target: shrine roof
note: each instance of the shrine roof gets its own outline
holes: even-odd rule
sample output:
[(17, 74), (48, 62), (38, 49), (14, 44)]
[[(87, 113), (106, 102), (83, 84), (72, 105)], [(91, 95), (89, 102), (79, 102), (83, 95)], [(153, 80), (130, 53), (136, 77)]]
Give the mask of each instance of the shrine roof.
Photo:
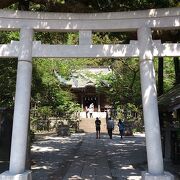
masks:
[(161, 112), (170, 111), (168, 112), (173, 111), (177, 109), (180, 109), (180, 84), (179, 84), (175, 86), (166, 93), (160, 96), (158, 99), (159, 110), (160, 110)]
[[(71, 74), (71, 77), (68, 79), (66, 79), (56, 72), (55, 73), (56, 76), (61, 84), (65, 85), (70, 86), (73, 88), (84, 88), (88, 86), (96, 86), (97, 84), (97, 78), (101, 76), (102, 75), (106, 75), (110, 73), (111, 71), (112, 70), (108, 67), (88, 67), (80, 70), (78, 70)], [(108, 83), (104, 82), (106, 81), (102, 79), (102, 81), (104, 85), (108, 85)]]

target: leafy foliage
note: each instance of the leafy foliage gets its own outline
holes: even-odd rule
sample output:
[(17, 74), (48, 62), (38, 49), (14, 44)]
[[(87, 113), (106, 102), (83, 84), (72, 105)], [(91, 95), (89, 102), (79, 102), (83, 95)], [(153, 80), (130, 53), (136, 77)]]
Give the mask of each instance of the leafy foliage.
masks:
[[(174, 63), (173, 58), (167, 57), (163, 60), (164, 62), (164, 66), (163, 70), (164, 74), (163, 72), (164, 76), (163, 80), (164, 88), (164, 93), (166, 93), (169, 89), (173, 87), (175, 82), (175, 76)], [(157, 57), (154, 61), (154, 63), (156, 74), (156, 80), (157, 78), (158, 65), (158, 61)], [(159, 82), (155, 83), (158, 84), (158, 83)]]
[[(17, 59), (0, 59), (0, 70), (1, 68), (0, 75), (0, 106), (3, 107), (12, 107), (14, 104), (15, 90), (17, 66)], [(0, 39), (1, 39), (0, 43), (2, 44), (6, 43), (10, 43), (11, 40), (18, 40), (19, 38), (19, 33), (10, 31), (9, 32), (5, 31), (1, 31), (0, 34)]]
[(35, 120), (41, 119), (45, 119), (46, 120), (50, 117), (54, 116), (59, 117), (69, 118), (69, 114), (72, 114), (78, 110), (78, 106), (73, 100), (73, 96), (68, 88), (64, 90), (60, 85), (54, 74), (54, 69), (59, 67), (59, 71), (61, 72), (61, 67), (65, 68), (61, 64), (61, 62), (56, 60), (52, 60), (36, 59), (33, 64), (33, 76), (32, 97), (32, 117), (33, 121), (36, 122)]
[(0, 8), (11, 8), (16, 9), (18, 8), (22, 10), (29, 10), (36, 11), (67, 12), (76, 12), (80, 13), (85, 12), (110, 12), (115, 11), (113, 12), (121, 11), (138, 10), (143, 9), (158, 8), (173, 7), (180, 6), (179, 1), (175, 0), (142, 0), (144, 1), (137, 0), (131, 1), (133, 0), (128, 0), (124, 1), (120, 0), (95, 0), (97, 1), (75, 0), (31, 0), (27, 1), (21, 0), (22, 1), (14, 0), (1, 0)]
[(134, 104), (139, 104), (140, 98), (141, 100), (140, 89), (140, 85), (139, 68), (138, 59), (134, 59), (130, 58), (131, 59), (120, 59), (109, 61), (109, 63), (113, 73), (108, 76), (102, 78), (107, 80), (106, 81), (107, 85), (108, 83), (108, 87), (104, 88), (104, 86), (99, 83), (99, 88), (98, 86), (99, 91), (105, 91), (105, 92), (113, 103), (113, 106), (116, 107), (119, 105), (125, 104), (129, 102), (136, 103)]
[(13, 59), (1, 59), (0, 62), (0, 70), (1, 68), (0, 75), (0, 106), (3, 107), (13, 107), (14, 105), (15, 90), (16, 80), (16, 76), (17, 60)]

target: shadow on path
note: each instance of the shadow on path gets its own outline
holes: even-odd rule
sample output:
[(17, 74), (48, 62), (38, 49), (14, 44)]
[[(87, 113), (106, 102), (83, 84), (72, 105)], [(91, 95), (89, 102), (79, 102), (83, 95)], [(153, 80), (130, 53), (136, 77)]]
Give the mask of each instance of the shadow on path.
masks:
[[(33, 180), (75, 180), (79, 179), (96, 180), (111, 180), (109, 179), (117, 180), (121, 180), (125, 179), (130, 180), (141, 180), (141, 171), (147, 170), (146, 154), (145, 141), (145, 137), (143, 136), (125, 137), (122, 141), (118, 135), (114, 135), (112, 141), (106, 134), (102, 134), (101, 139), (95, 139), (95, 133), (91, 134), (74, 134), (70, 137), (58, 137), (54, 135), (47, 135), (43, 138), (39, 138), (32, 146), (31, 154), (32, 162), (32, 176)], [(175, 180), (179, 180), (180, 174), (180, 165), (175, 165), (169, 162), (164, 162), (165, 170), (170, 172), (175, 175)], [(3, 172), (8, 169), (9, 161), (8, 163), (6, 152), (1, 150), (0, 155), (4, 158), (1, 158), (0, 165), (0, 172)]]
[(146, 161), (145, 141), (144, 137), (128, 137), (121, 140), (118, 135), (114, 135), (113, 139), (111, 141), (106, 134), (102, 135), (100, 139), (95, 139), (95, 133), (91, 134), (82, 134), (74, 136), (70, 138), (54, 137), (48, 137), (34, 144), (32, 150), (32, 156), (36, 165), (32, 166), (33, 174), (33, 180), (40, 179), (64, 179), (62, 180), (71, 179), (95, 179), (99, 180), (118, 179), (140, 179), (143, 168)]

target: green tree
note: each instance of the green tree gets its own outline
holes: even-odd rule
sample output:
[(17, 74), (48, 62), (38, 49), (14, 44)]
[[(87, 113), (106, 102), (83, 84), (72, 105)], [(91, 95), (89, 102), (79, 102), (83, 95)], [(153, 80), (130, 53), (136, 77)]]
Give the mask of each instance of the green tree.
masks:
[[(0, 70), (1, 68), (0, 75), (0, 106), (7, 107), (12, 107), (14, 106), (15, 90), (17, 67), (17, 59), (3, 58), (1, 59), (0, 60)], [(1, 31), (0, 34), (0, 39), (1, 39), (0, 43), (2, 44), (11, 42), (11, 40), (19, 40), (19, 32), (15, 31), (16, 32), (8, 31), (10, 32), (5, 31)]]
[(0, 106), (3, 107), (12, 107), (14, 106), (15, 90), (16, 75), (17, 69), (16, 71), (17, 65), (17, 60), (13, 59), (1, 59), (0, 62), (0, 70), (1, 68), (0, 75)]
[[(63, 117), (66, 119), (70, 118), (70, 114), (72, 114), (78, 110), (78, 105), (73, 100), (74, 98), (70, 91), (70, 90), (67, 86), (67, 88), (62, 87), (59, 82), (54, 73), (54, 69), (58, 69), (61, 73), (61, 69), (65, 67), (61, 61), (54, 60), (35, 59), (33, 63), (33, 76), (32, 91), (31, 110), (32, 108), (31, 116), (33, 123), (36, 123), (39, 119), (43, 119), (46, 120), (50, 117), (54, 116), (55, 117)], [(70, 68), (68, 69), (69, 68), (65, 69), (70, 71)]]
[(11, 9), (13, 5), (18, 8), (18, 3), (22, 10), (23, 8), (27, 9), (28, 5), (30, 10), (46, 11), (61, 12), (103, 12), (122, 11), (135, 10), (139, 9), (156, 8), (172, 7), (180, 5), (179, 4), (179, 2), (175, 0), (146, 0), (142, 1), (136, 0), (132, 1), (132, 0), (123, 1), (115, 0), (98, 0), (94, 1), (78, 0), (79, 1), (73, 0), (27, 0), (1, 0), (0, 8), (4, 8), (11, 7)]

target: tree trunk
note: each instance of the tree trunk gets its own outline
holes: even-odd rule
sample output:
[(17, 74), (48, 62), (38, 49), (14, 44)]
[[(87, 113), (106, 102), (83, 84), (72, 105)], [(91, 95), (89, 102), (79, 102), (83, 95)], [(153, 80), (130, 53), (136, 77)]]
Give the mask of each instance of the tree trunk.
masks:
[(29, 9), (29, 0), (19, 0), (18, 9), (19, 10), (28, 11)]
[(180, 62), (179, 57), (174, 57), (174, 61), (175, 75), (175, 84), (180, 84)]
[(163, 57), (159, 57), (158, 60), (158, 96), (162, 95), (164, 90), (163, 84), (164, 86), (163, 81)]

